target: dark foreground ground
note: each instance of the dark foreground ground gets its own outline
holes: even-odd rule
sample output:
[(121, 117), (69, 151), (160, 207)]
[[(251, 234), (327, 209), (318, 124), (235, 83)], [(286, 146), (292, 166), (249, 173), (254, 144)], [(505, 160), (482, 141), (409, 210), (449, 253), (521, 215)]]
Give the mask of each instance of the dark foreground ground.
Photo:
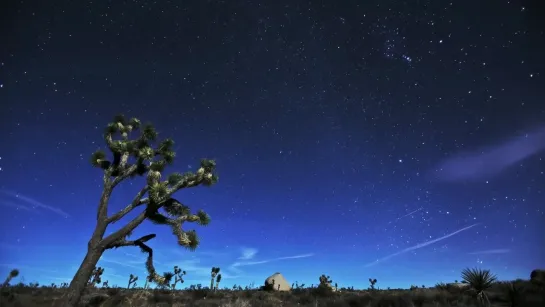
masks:
[[(96, 288), (86, 290), (80, 306), (99, 306), (103, 307), (124, 306), (185, 306), (214, 307), (218, 306), (229, 307), (248, 307), (252, 306), (275, 307), (305, 306), (360, 307), (441, 307), (452, 306), (467, 307), (480, 306), (474, 294), (465, 290), (456, 288), (443, 289), (389, 290), (364, 291), (345, 290), (337, 292), (333, 292), (315, 288), (297, 289), (287, 292), (270, 292), (258, 290), (219, 290), (211, 293), (207, 289), (177, 290), (133, 289), (129, 290), (118, 288)], [(22, 307), (45, 306), (62, 306), (61, 300), (65, 292), (62, 288), (16, 286), (1, 289), (0, 307), (18, 306)], [(545, 307), (545, 294), (542, 289), (534, 287), (529, 283), (521, 282), (515, 287), (515, 291), (507, 284), (498, 283), (492, 287), (488, 293), (491, 306), (498, 307)]]

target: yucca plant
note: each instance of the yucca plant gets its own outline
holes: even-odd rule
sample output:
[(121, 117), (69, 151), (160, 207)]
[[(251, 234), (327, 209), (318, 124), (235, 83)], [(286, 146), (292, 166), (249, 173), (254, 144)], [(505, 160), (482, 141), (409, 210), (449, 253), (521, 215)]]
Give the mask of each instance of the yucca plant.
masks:
[(496, 275), (492, 274), (489, 270), (484, 270), (476, 268), (473, 269), (467, 268), (462, 271), (462, 280), (469, 284), (470, 288), (476, 292), (477, 298), (482, 305), (490, 306), (490, 302), (486, 293), (486, 292), (492, 285), (497, 279)]

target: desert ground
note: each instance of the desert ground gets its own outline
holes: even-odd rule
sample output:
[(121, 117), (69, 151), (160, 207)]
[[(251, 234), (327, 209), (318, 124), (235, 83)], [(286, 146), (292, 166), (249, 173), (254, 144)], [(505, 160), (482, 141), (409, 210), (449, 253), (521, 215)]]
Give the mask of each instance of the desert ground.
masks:
[[(288, 291), (275, 291), (245, 287), (240, 287), (211, 291), (207, 287), (191, 286), (181, 290), (149, 289), (138, 288), (130, 289), (115, 287), (90, 287), (86, 289), (79, 306), (99, 306), (103, 307), (124, 306), (158, 306), (247, 307), (252, 306), (275, 307), (301, 306), (364, 307), (430, 307), (457, 306), (462, 307), (483, 306), (474, 291), (454, 286), (439, 284), (432, 288), (393, 289), (357, 290), (350, 288), (333, 289), (326, 287), (296, 287)], [(545, 297), (543, 289), (524, 279), (510, 282), (496, 282), (486, 292), (490, 305), (485, 301), (484, 306), (503, 307), (541, 307), (545, 306)], [(3, 287), (1, 291), (0, 306), (4, 307), (61, 306), (66, 284), (59, 286), (54, 285), (46, 286), (19, 284)]]

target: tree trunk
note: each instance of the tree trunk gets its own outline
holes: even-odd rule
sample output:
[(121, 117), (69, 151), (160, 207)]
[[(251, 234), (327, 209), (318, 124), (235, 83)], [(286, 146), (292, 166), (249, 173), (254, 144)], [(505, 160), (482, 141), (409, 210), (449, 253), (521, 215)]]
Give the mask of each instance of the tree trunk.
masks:
[(85, 257), (78, 270), (74, 276), (67, 290), (67, 296), (63, 305), (67, 307), (75, 307), (77, 306), (90, 278), (95, 267), (104, 251), (105, 250), (94, 247), (89, 249)]
[(9, 284), (12, 278), (10, 277), (12, 276), (8, 276), (4, 282), (1, 287), (3, 287), (1, 288), (9, 286)]

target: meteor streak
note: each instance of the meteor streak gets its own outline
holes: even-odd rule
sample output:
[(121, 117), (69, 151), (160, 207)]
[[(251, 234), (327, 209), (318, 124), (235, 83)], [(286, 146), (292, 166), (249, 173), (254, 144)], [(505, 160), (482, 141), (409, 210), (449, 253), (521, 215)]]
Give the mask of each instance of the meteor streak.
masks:
[(369, 263), (364, 266), (364, 267), (368, 267), (372, 266), (396, 256), (403, 254), (407, 252), (415, 250), (432, 244), (446, 239), (459, 233), (474, 227), (475, 226), (479, 225), (479, 223), (477, 223), (460, 229), (439, 238), (427, 241), (404, 249), (400, 251), (386, 256), (375, 261)]

